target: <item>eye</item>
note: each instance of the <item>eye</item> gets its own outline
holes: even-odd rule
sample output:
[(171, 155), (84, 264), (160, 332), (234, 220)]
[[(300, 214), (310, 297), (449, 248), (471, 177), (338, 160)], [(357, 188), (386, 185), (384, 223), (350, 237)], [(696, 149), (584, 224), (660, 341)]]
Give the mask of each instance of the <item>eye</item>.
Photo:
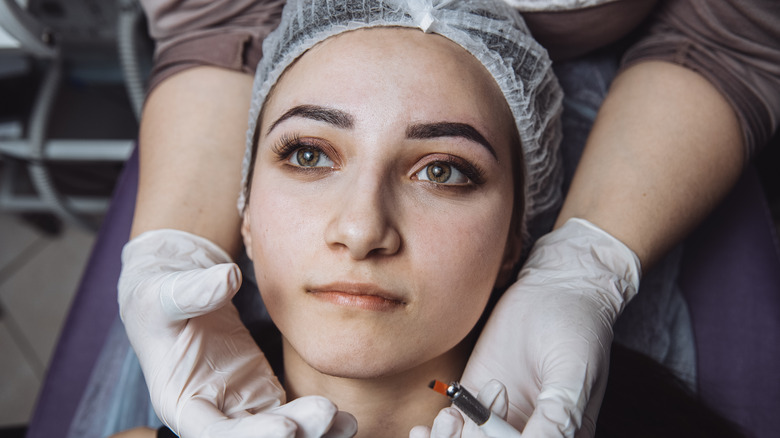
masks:
[(428, 181), (439, 184), (458, 185), (466, 185), (473, 182), (453, 164), (443, 161), (435, 161), (428, 164), (415, 174), (416, 178), (423, 181)]
[(271, 146), (271, 151), (276, 157), (279, 162), (285, 162), (293, 168), (300, 170), (318, 170), (335, 169), (339, 166), (332, 157), (338, 157), (336, 150), (326, 141), (322, 139), (309, 137), (303, 138), (296, 134), (287, 135), (287, 133)]
[(335, 167), (334, 162), (322, 151), (316, 147), (308, 146), (303, 146), (294, 150), (290, 155), (288, 160), (290, 163), (299, 167), (308, 167), (312, 168), (317, 167)]

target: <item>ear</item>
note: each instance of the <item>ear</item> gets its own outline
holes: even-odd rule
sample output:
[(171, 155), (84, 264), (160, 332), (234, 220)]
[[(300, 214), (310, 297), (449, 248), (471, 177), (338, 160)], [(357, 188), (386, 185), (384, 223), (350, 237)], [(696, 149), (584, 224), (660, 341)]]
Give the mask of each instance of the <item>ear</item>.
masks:
[(251, 222), (248, 207), (243, 214), (243, 220), (241, 226), (241, 233), (242, 235), (246, 253), (250, 260), (253, 260), (252, 247)]
[(508, 287), (514, 283), (516, 272), (516, 266), (520, 259), (522, 252), (522, 238), (519, 233), (512, 232), (508, 238), (502, 262), (496, 281), (496, 287)]

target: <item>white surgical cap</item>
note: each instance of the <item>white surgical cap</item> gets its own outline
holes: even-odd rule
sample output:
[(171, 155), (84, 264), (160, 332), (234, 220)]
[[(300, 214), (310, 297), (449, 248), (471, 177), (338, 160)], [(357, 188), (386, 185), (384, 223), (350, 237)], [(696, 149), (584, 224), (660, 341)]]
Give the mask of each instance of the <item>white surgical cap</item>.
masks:
[(254, 82), (242, 175), (242, 190), (238, 203), (239, 210), (243, 212), (246, 200), (248, 171), (252, 155), (252, 144), (261, 108), (271, 89), (288, 66), (314, 45), (334, 35), (357, 29), (385, 26), (418, 28), (425, 32), (439, 34), (461, 46), (478, 59), (492, 75), (503, 93), (515, 119), (521, 143), (525, 177), (524, 216), (521, 221), (526, 245), (538, 236), (548, 224), (550, 214), (560, 205), (562, 173), (558, 153), (562, 92), (554, 76), (546, 50), (534, 40), (518, 12), (500, 1), (478, 0), (464, 1), (442, 0), (394, 0), (380, 1), (358, 0), (293, 0), (286, 3), (279, 26), (264, 41), (262, 59), (258, 65)]

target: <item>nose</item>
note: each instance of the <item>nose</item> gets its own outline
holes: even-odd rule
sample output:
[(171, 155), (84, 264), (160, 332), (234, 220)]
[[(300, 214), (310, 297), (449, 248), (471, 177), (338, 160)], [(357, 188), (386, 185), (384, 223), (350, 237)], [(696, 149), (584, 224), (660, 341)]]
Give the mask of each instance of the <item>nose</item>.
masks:
[(401, 246), (401, 236), (396, 223), (392, 189), (383, 184), (380, 177), (370, 180), (358, 178), (346, 184), (341, 192), (331, 220), (327, 226), (325, 238), (329, 247), (335, 249), (346, 249), (354, 260), (362, 260), (374, 255), (391, 255), (397, 253)]

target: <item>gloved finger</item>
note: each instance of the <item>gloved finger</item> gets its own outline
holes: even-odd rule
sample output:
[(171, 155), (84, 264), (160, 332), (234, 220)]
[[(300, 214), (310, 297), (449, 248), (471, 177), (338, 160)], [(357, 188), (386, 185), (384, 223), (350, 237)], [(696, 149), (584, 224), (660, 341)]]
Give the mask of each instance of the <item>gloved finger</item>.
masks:
[(499, 381), (491, 378), (480, 390), (477, 396), (478, 401), (495, 413), (501, 416), (501, 418), (506, 419), (508, 411), (508, 397), (506, 387)]
[[(166, 406), (164, 400), (158, 400), (154, 407), (158, 417), (176, 433), (181, 437), (187, 438), (201, 436), (201, 431), (207, 430), (213, 424), (221, 424), (226, 431), (233, 427), (240, 431), (250, 427), (256, 419), (246, 425), (242, 422), (227, 422), (223, 420), (241, 420), (261, 415), (247, 412), (247, 408), (251, 406), (260, 409), (268, 409), (279, 405), (284, 399), (284, 391), (278, 387), (278, 381), (257, 376), (260, 386), (251, 391), (236, 396), (247, 403), (234, 403), (230, 409), (226, 409), (226, 404), (216, 401), (220, 398), (206, 390), (200, 396), (190, 397), (167, 409), (158, 410), (156, 406)], [(274, 425), (273, 430), (286, 431), (284, 424), (277, 419), (268, 423)], [(263, 367), (256, 363), (252, 368), (256, 370)], [(156, 397), (161, 398), (166, 391), (160, 391)], [(263, 391), (261, 398), (253, 391)], [(289, 423), (295, 425), (294, 431), (298, 429), (294, 421), (290, 419)], [(266, 410), (262, 414), (269, 414)]]
[(426, 426), (416, 426), (411, 429), (409, 434), (409, 438), (430, 438), (431, 434), (431, 428)]
[(464, 420), (459, 411), (454, 408), (449, 407), (441, 410), (437, 415), (432, 426), (430, 436), (432, 438), (461, 438), (464, 425)]
[(328, 432), (322, 438), (351, 438), (355, 436), (357, 432), (358, 426), (356, 418), (351, 414), (347, 412), (339, 411), (336, 416)]
[(208, 268), (168, 274), (160, 286), (160, 300), (164, 313), (172, 320), (184, 320), (209, 313), (223, 306), (229, 302), (238, 290), (241, 284), (241, 275), (239, 267), (232, 263), (225, 263)]
[[(272, 413), (285, 416), (295, 421), (298, 426), (298, 438), (319, 438), (327, 433), (336, 419), (338, 408), (329, 400), (323, 397), (317, 396), (306, 396), (295, 400), (272, 410)], [(354, 421), (354, 428), (357, 429), (357, 423), (352, 416), (342, 418), (341, 421), (347, 422)]]
[[(196, 438), (202, 436), (210, 436), (204, 433), (213, 425), (222, 424), (221, 428), (228, 428), (241, 423), (235, 422), (222, 423), (227, 418), (213, 403), (201, 398), (193, 398), (188, 401), (183, 409), (176, 409), (158, 410), (158, 406), (165, 406), (164, 400), (159, 400), (155, 403), (153, 394), (152, 401), (159, 418), (176, 434), (181, 438)], [(157, 397), (162, 396), (159, 393)], [(187, 413), (183, 413), (186, 409)]]
[(588, 351), (588, 342), (581, 345), (572, 345), (569, 350), (575, 352), (575, 357), (560, 357), (549, 363), (548, 370), (544, 375), (541, 390), (536, 399), (534, 410), (524, 429), (524, 436), (536, 437), (560, 436), (572, 438), (583, 426), (596, 428), (592, 425), (588, 425), (589, 421), (583, 421), (586, 416), (596, 417), (603, 395), (607, 370), (595, 376), (593, 371), (600, 369), (600, 355), (593, 355), (594, 351)]
[(579, 414), (580, 410), (573, 406), (571, 402), (560, 397), (561, 396), (547, 394), (543, 391), (537, 400), (537, 404), (523, 431), (524, 438), (547, 437), (560, 437), (573, 438), (580, 422)]
[[(207, 426), (197, 438), (220, 438), (229, 436), (235, 438), (295, 438), (298, 427), (294, 421), (284, 416), (266, 413), (259, 413), (254, 415), (240, 418), (230, 419), (226, 418), (212, 423)], [(181, 435), (181, 438), (195, 438), (188, 435)]]

